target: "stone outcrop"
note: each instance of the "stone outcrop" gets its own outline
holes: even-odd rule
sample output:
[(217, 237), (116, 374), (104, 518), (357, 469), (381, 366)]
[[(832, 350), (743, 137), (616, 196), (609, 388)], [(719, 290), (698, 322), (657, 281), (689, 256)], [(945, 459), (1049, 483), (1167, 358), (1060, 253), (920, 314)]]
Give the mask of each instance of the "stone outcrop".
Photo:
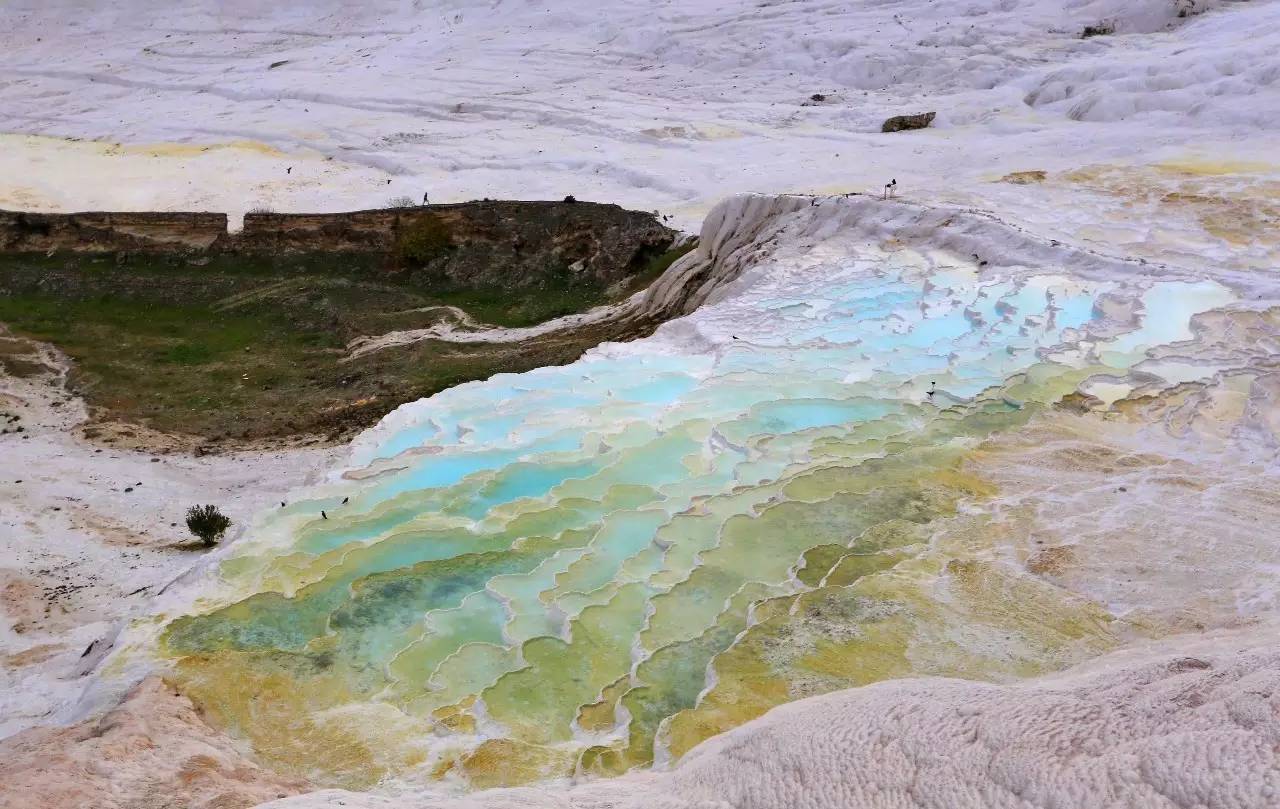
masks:
[(1044, 182), (1047, 178), (1047, 172), (1040, 170), (1029, 170), (1006, 174), (1000, 181), (1006, 183), (1018, 185), (1029, 185)]
[(937, 115), (935, 111), (918, 114), (895, 116), (888, 119), (883, 123), (881, 131), (885, 133), (922, 129), (929, 127)]
[[(521, 288), (552, 282), (607, 286), (625, 278), (673, 243), (676, 233), (662, 225), (652, 214), (625, 210), (619, 206), (582, 202), (483, 201), (456, 204), (319, 214), (246, 213), (242, 232), (228, 233), (225, 213), (107, 212), (48, 214), (0, 211), (0, 253), (137, 253), (188, 255), (192, 253), (263, 255), (298, 254), (355, 254), (385, 257), (387, 270), (410, 274), (413, 279), (451, 286)], [(429, 256), (403, 261), (402, 246), (419, 229), (428, 227), (435, 248)]]
[(580, 202), (536, 202), (482, 201), (448, 205), (363, 211), (334, 214), (246, 214), (243, 231), (231, 238), (228, 249), (250, 253), (315, 251), (393, 253), (404, 236), (425, 225), (446, 240), (436, 256), (416, 271), (458, 286), (524, 287), (521, 279), (545, 275), (549, 268), (562, 274), (563, 280), (608, 286), (624, 278), (651, 256), (663, 251), (674, 242), (675, 233), (658, 222), (651, 214), (629, 211), (617, 206)]

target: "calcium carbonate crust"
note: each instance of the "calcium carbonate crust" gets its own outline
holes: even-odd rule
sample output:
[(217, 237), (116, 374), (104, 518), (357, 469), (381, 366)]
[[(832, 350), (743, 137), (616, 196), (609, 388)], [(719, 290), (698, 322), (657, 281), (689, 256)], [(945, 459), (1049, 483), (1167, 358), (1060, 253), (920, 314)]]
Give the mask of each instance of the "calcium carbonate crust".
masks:
[(1125, 807), (1129, 809), (1189, 809), (1208, 805), (1225, 809), (1263, 809), (1280, 801), (1280, 651), (1272, 642), (1278, 627), (1268, 624), (1196, 638), (1183, 638), (1114, 653), (1064, 673), (1016, 685), (992, 685), (936, 677), (890, 681), (790, 703), (696, 748), (673, 770), (578, 785), (496, 790), (464, 796), (420, 795), (380, 797), (330, 790), (269, 803), (271, 809), (314, 809), (343, 806), (353, 809), (728, 809), (1065, 809), (1069, 807)]

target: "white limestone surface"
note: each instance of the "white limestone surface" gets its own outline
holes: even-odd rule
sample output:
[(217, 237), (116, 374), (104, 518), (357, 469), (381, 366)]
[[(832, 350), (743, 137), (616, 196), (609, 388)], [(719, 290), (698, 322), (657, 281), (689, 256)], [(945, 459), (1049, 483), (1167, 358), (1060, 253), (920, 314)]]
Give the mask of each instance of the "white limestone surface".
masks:
[(1056, 809), (1060, 807), (1125, 807), (1129, 809), (1186, 809), (1203, 806), (1250, 809), (1274, 805), (1280, 794), (1280, 768), (1273, 752), (1280, 737), (1280, 653), (1273, 643), (1278, 627), (1268, 624), (1206, 637), (1185, 637), (1115, 653), (1063, 673), (1029, 682), (1002, 686), (936, 678), (898, 680), (794, 702), (695, 748), (672, 772), (631, 776), (583, 785), (497, 790), (460, 796), (422, 794), (382, 797), (330, 790), (267, 803), (271, 809), (639, 809), (773, 809)]

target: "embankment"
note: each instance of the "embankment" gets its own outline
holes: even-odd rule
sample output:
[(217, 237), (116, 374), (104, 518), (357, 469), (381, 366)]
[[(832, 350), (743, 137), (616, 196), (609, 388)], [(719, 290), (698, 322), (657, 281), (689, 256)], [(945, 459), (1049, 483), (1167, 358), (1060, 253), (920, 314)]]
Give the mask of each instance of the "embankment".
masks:
[(174, 444), (150, 431), (185, 437), (178, 444), (277, 445), (303, 439), (339, 440), (373, 423), (391, 408), (469, 380), (570, 361), (603, 340), (627, 340), (640, 333), (635, 323), (604, 319), (554, 337), (505, 347), (426, 344), (353, 362), (345, 346), (385, 334), (450, 322), (521, 327), (617, 301), (643, 286), (671, 262), (677, 234), (649, 214), (590, 202), (478, 201), (451, 205), (319, 214), (250, 213), (233, 234), (223, 213), (109, 212), (54, 214), (0, 212), (0, 319), (19, 335), (57, 345), (73, 360), (70, 388), (87, 399), (93, 415), (88, 435), (140, 441), (151, 450)]
[(253, 257), (280, 255), (375, 256), (383, 258), (377, 269), (422, 284), (511, 289), (531, 289), (550, 283), (589, 285), (602, 288), (624, 281), (673, 244), (676, 234), (650, 214), (591, 202), (483, 201), (456, 204), (332, 213), (248, 213), (241, 231), (229, 232), (227, 214), (198, 212), (96, 212), (53, 214), (0, 211), (0, 254), (52, 253), (187, 256), (196, 253)]

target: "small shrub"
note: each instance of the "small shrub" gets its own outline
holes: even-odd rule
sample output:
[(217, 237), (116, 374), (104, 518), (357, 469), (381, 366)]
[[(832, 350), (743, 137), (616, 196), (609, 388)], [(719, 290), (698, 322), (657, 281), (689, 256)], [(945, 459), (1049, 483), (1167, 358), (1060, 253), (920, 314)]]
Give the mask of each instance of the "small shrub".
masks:
[(271, 206), (263, 204), (255, 206), (249, 209), (248, 213), (253, 214), (272, 214), (276, 212)]
[(417, 207), (418, 203), (415, 199), (409, 196), (399, 196), (391, 198), (387, 202), (386, 208), (408, 208)]
[(213, 547), (222, 537), (231, 524), (231, 520), (227, 517), (214, 505), (202, 505), (189, 508), (186, 515), (186, 524), (191, 533), (200, 539), (205, 547)]
[(1114, 23), (1105, 21), (1095, 25), (1086, 25), (1082, 32), (1081, 38), (1085, 39), (1097, 36), (1107, 36), (1115, 33), (1115, 27)]
[(404, 225), (397, 236), (395, 247), (395, 255), (402, 263), (414, 265), (423, 265), (445, 254), (451, 245), (452, 235), (447, 225), (434, 215), (424, 215), (413, 219)]

